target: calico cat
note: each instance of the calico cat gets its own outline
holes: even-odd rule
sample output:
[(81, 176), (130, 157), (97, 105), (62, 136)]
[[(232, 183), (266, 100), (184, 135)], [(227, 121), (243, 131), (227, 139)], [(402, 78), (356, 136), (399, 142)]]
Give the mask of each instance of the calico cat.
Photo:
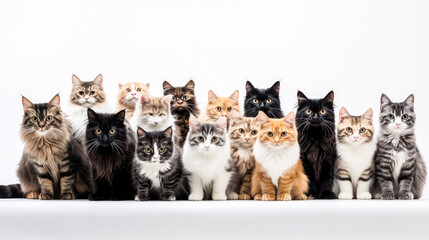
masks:
[(416, 115), (414, 109), (414, 95), (411, 94), (404, 102), (394, 103), (384, 94), (381, 97), (380, 115), (379, 119), (380, 123), (380, 133), (377, 140), (377, 149), (375, 155), (375, 180), (374, 187), (372, 191), (375, 198), (379, 198), (387, 200), (396, 199), (408, 200), (417, 199), (421, 197), (426, 177), (426, 167), (418, 148), (417, 149), (416, 140), (414, 132), (414, 127), (416, 119)]
[(60, 105), (60, 97), (57, 95), (48, 103), (33, 104), (28, 98), (22, 97), (22, 102), (24, 110), (24, 115), (21, 130), (21, 138), (25, 144), (22, 158), (17, 171), (21, 185), (1, 186), (0, 197), (24, 197), (30, 199), (39, 199), (43, 200), (58, 199), (62, 199), (69, 200), (78, 197), (87, 197), (92, 190), (92, 178), (89, 161), (84, 153), (81, 143), (72, 137), (72, 132), (70, 124), (63, 115)]
[(139, 103), (132, 118), (130, 119), (130, 123), (133, 130), (137, 132), (137, 127), (140, 127), (147, 131), (162, 131), (172, 125), (172, 120), (170, 110), (170, 103), (173, 95), (169, 95), (162, 97), (153, 97), (145, 93), (142, 93)]
[(115, 114), (107, 114), (97, 113), (90, 108), (87, 113), (88, 117), (88, 123), (86, 131), (86, 140), (85, 144), (87, 153), (92, 165), (95, 185), (93, 193), (89, 196), (89, 200), (130, 200), (134, 198), (135, 194), (132, 180), (131, 169), (133, 159), (135, 155), (135, 149), (136, 141), (133, 132), (125, 119), (125, 110), (122, 110)]
[(200, 111), (198, 107), (194, 90), (195, 86), (193, 80), (190, 80), (185, 86), (181, 87), (174, 87), (166, 81), (163, 82), (163, 86), (164, 96), (173, 95), (171, 103), (171, 112), (175, 120), (174, 124), (175, 128), (174, 141), (178, 146), (183, 147), (187, 134), (189, 130), (189, 118), (191, 114), (195, 115), (198, 118)]
[(191, 173), (190, 182), (191, 188), (191, 192), (188, 199), (194, 201), (207, 200), (211, 199), (216, 200), (225, 200), (230, 199), (235, 201), (238, 197), (238, 175), (234, 164), (230, 156), (230, 146), (226, 130), (226, 118), (222, 117), (214, 123), (200, 122), (194, 115), (190, 115), (189, 123), (190, 127), (183, 150), (183, 158), (185, 169)]
[(163, 131), (146, 132), (142, 128), (138, 128), (137, 133), (138, 139), (136, 156), (133, 162), (133, 174), (134, 180), (137, 190), (136, 200), (141, 201), (145, 201), (150, 199), (155, 200), (166, 200), (170, 201), (179, 200), (187, 200), (189, 193), (189, 189), (188, 174), (185, 172), (182, 161), (182, 149), (173, 143), (173, 130), (171, 126)]
[(354, 116), (350, 115), (346, 108), (342, 107), (339, 112), (339, 122), (337, 128), (337, 150), (338, 156), (335, 167), (334, 190), (339, 199), (350, 199), (355, 198), (364, 200), (373, 198), (370, 191), (373, 182), (374, 166), (373, 159), (376, 148), (376, 143), (373, 138), (374, 134), (374, 127), (372, 123), (373, 117), (373, 112), (371, 108), (366, 111), (362, 116)]
[(239, 91), (237, 90), (232, 93), (229, 97), (218, 97), (213, 91), (209, 90), (208, 95), (208, 103), (206, 109), (206, 115), (207, 121), (212, 122), (216, 121), (221, 117), (227, 117), (228, 121), (229, 119), (229, 113), (230, 113), (235, 110), (235, 111), (239, 112), (240, 111), (239, 106)]
[(329, 92), (323, 99), (308, 99), (300, 90), (297, 95), (298, 97), (298, 105), (296, 121), (296, 125), (298, 133), (298, 141), (301, 153), (300, 156), (307, 175), (309, 179), (309, 190), (306, 196), (311, 196), (318, 199), (332, 199), (337, 198), (332, 189), (334, 174), (335, 159), (337, 158), (335, 129), (334, 96), (334, 91)]
[(144, 84), (137, 82), (129, 82), (131, 83), (127, 83), (123, 84), (119, 83), (119, 90), (117, 106), (117, 111), (121, 110), (126, 109), (126, 118), (128, 121), (132, 117), (137, 104), (143, 92), (144, 93), (149, 93), (149, 83), (145, 84)]
[(299, 156), (300, 152), (299, 146), (297, 142), (297, 132), (295, 128), (295, 117), (292, 111), (284, 119), (269, 119), (261, 110), (256, 119), (261, 126), (257, 141), (253, 146), (256, 163), (252, 175), (252, 185), (251, 192), (254, 200), (273, 201), (307, 200), (306, 193), (308, 189), (308, 179), (305, 173)]
[(100, 73), (93, 81), (89, 82), (84, 82), (80, 80), (77, 76), (73, 74), (72, 79), (72, 90), (70, 96), (70, 103), (68, 111), (68, 117), (72, 124), (73, 129), (73, 133), (76, 138), (82, 142), (84, 141), (85, 134), (87, 122), (87, 109), (90, 108), (98, 112), (109, 112), (110, 110), (106, 100), (106, 95), (103, 88), (103, 78)]
[(231, 122), (230, 120), (229, 136), (231, 144), (231, 156), (237, 168), (239, 177), (239, 187), (240, 185), (239, 198), (241, 200), (251, 200), (251, 179), (252, 173), (255, 163), (253, 151), (253, 146), (257, 138), (260, 126), (255, 118), (250, 118), (242, 117), (239, 112), (234, 110), (230, 115)]
[(284, 115), (281, 109), (280, 99), (279, 95), (280, 87), (280, 82), (278, 81), (273, 84), (270, 88), (266, 89), (260, 89), (256, 88), (252, 85), (250, 81), (246, 81), (246, 95), (244, 103), (244, 112), (245, 110), (244, 117), (255, 117), (258, 115), (259, 111), (263, 111), (268, 117), (273, 118), (283, 118)]

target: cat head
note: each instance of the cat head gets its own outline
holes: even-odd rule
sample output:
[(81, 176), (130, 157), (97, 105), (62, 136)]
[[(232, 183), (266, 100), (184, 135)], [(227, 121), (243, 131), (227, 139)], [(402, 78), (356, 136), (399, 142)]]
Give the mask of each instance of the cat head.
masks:
[(144, 84), (137, 82), (129, 82), (131, 83), (127, 83), (123, 84), (119, 83), (119, 90), (118, 101), (124, 105), (128, 107), (134, 107), (139, 100), (143, 92), (148, 93), (149, 91), (149, 83), (145, 84)]
[(261, 127), (260, 128), (258, 139), (261, 144), (274, 149), (278, 149), (286, 147), (295, 145), (297, 141), (297, 132), (295, 128), (295, 117), (293, 112), (291, 112), (285, 117), (281, 119), (277, 119), (269, 118), (264, 112), (260, 111), (256, 118)]
[(127, 138), (127, 129), (124, 123), (125, 119), (125, 110), (122, 110), (115, 114), (97, 113), (88, 107), (87, 113), (88, 119), (88, 124), (86, 130), (86, 137), (87, 147), (89, 151), (95, 150), (99, 148), (108, 148), (117, 153), (121, 153), (125, 152), (125, 146)]
[(229, 114), (231, 120), (230, 123), (229, 133), (230, 139), (232, 143), (242, 144), (250, 146), (253, 146), (257, 139), (260, 127), (260, 125), (256, 118), (251, 118), (243, 117), (238, 111), (234, 111)]
[(405, 133), (413, 130), (415, 122), (416, 116), (414, 110), (414, 95), (412, 94), (407, 97), (404, 102), (400, 102), (396, 103), (391, 101), (384, 93), (381, 97), (380, 116), (380, 122), (382, 131), (389, 133), (397, 133), (395, 134)]
[(73, 74), (72, 79), (72, 89), (71, 93), (70, 98), (71, 103), (77, 105), (81, 106), (90, 107), (97, 103), (102, 103), (106, 101), (106, 97), (103, 88), (103, 78), (100, 73), (93, 81), (88, 82), (84, 82), (80, 80), (77, 76)]
[(227, 121), (226, 117), (222, 117), (214, 123), (200, 122), (195, 116), (191, 114), (189, 121), (190, 129), (187, 136), (187, 140), (191, 148), (198, 152), (207, 154), (214, 153), (218, 150), (229, 145), (226, 145), (228, 138), (226, 134), (226, 129)]
[(359, 116), (354, 116), (350, 115), (346, 108), (342, 107), (339, 112), (339, 122), (337, 128), (337, 137), (339, 142), (347, 144), (354, 144), (356, 145), (369, 142), (373, 139), (374, 131), (374, 127), (372, 122), (373, 120), (373, 111), (370, 107), (363, 115)]
[(142, 116), (141, 120), (146, 123), (154, 126), (159, 124), (160, 125), (164, 123), (170, 119), (170, 103), (173, 96), (169, 95), (162, 97), (153, 97), (146, 93), (142, 93), (140, 100), (141, 116)]
[(38, 136), (60, 135), (64, 132), (59, 130), (59, 128), (63, 127), (64, 118), (60, 106), (60, 98), (57, 93), (48, 103), (43, 103), (33, 104), (31, 101), (24, 97), (22, 97), (22, 102), (24, 113), (22, 125), (21, 129), (22, 137), (36, 134)]
[(209, 90), (208, 95), (208, 102), (206, 110), (207, 114), (207, 116), (213, 117), (213, 118), (217, 119), (221, 117), (225, 117), (229, 118), (228, 114), (235, 110), (235, 111), (239, 112), (239, 92), (238, 90), (234, 91), (234, 93), (228, 97), (218, 97), (213, 91)]
[(166, 81), (163, 82), (163, 87), (164, 95), (172, 95), (171, 108), (173, 115), (177, 112), (188, 112), (192, 113), (194, 109), (196, 106), (196, 97), (194, 91), (195, 85), (194, 83), (191, 79), (185, 86), (181, 87), (174, 87)]
[(260, 89), (256, 88), (252, 85), (250, 81), (246, 81), (246, 95), (244, 103), (244, 107), (246, 114), (246, 116), (255, 117), (257, 116), (259, 111), (263, 111), (267, 115), (274, 118), (283, 116), (281, 108), (280, 100), (279, 96), (280, 86), (280, 82), (278, 81), (273, 84), (270, 88), (266, 89)]
[(324, 98), (320, 99), (309, 99), (299, 90), (297, 95), (298, 99), (298, 106), (296, 120), (297, 128), (305, 130), (309, 128), (319, 128), (323, 131), (327, 133), (333, 134), (335, 127), (335, 122), (334, 103), (333, 105), (334, 97), (334, 92), (330, 91)]
[(164, 131), (160, 131), (146, 132), (142, 128), (138, 128), (137, 133), (138, 138), (137, 147), (137, 156), (139, 160), (151, 163), (162, 163), (170, 159), (173, 153), (174, 148), (173, 137), (173, 131), (171, 126)]

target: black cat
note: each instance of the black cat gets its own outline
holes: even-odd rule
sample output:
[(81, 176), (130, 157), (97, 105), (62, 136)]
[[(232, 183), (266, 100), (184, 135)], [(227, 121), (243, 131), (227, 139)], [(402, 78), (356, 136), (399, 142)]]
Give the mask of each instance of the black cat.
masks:
[(279, 95), (280, 87), (280, 82), (278, 81), (271, 87), (267, 89), (261, 89), (255, 88), (248, 80), (246, 83), (246, 95), (244, 103), (245, 117), (255, 117), (258, 115), (259, 111), (263, 111), (268, 117), (273, 118), (283, 118), (284, 116), (283, 111), (282, 113)]
[(300, 90), (297, 95), (298, 97), (298, 108), (296, 116), (296, 123), (298, 134), (298, 140), (300, 147), (300, 153), (302, 162), (309, 180), (309, 191), (306, 195), (319, 199), (332, 199), (336, 197), (332, 190), (335, 160), (337, 156), (336, 147), (335, 129), (334, 98), (334, 91), (329, 92), (323, 99), (308, 99)]
[(131, 169), (132, 165), (132, 161), (135, 155), (135, 147), (136, 141), (133, 133), (129, 125), (125, 120), (125, 110), (120, 111), (116, 114), (103, 114), (94, 112), (92, 109), (88, 109), (88, 124), (86, 130), (86, 150), (92, 164), (95, 185), (94, 186), (94, 192), (89, 196), (89, 200), (130, 200), (134, 198), (135, 192), (132, 181)]

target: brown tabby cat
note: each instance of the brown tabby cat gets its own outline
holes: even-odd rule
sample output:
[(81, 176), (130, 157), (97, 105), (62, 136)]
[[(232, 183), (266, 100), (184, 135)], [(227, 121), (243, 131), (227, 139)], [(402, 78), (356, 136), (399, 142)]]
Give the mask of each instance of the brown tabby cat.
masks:
[(239, 112), (239, 91), (237, 90), (233, 92), (233, 94), (228, 97), (218, 97), (213, 91), (209, 90), (208, 95), (208, 103), (206, 109), (206, 113), (207, 121), (213, 122), (217, 121), (220, 117), (227, 117), (228, 121), (229, 119), (229, 113), (230, 113), (235, 110), (235, 111)]
[(258, 133), (260, 126), (256, 119), (252, 118), (243, 117), (235, 110), (229, 114), (231, 120), (230, 124), (229, 133), (231, 148), (231, 156), (235, 163), (237, 167), (239, 175), (240, 181), (240, 185), (239, 200), (250, 200), (251, 190), (251, 184), (252, 172), (255, 165), (255, 159), (253, 153), (253, 146), (257, 139)]
[(271, 201), (276, 200), (278, 201), (303, 200), (307, 199), (306, 193), (308, 189), (308, 179), (305, 173), (300, 158), (300, 150), (297, 141), (297, 132), (295, 126), (295, 120), (294, 113), (290, 112), (285, 118), (279, 119), (269, 119), (261, 110), (257, 116), (257, 120), (261, 125), (258, 139), (254, 145), (255, 165), (252, 176), (252, 195), (255, 200)]
[(142, 93), (145, 92), (145, 93), (149, 93), (149, 83), (145, 84), (144, 84), (137, 82), (131, 82), (123, 84), (119, 83), (119, 90), (117, 107), (117, 111), (121, 110), (126, 109), (126, 120), (130, 120), (133, 115), (137, 103), (138, 103)]

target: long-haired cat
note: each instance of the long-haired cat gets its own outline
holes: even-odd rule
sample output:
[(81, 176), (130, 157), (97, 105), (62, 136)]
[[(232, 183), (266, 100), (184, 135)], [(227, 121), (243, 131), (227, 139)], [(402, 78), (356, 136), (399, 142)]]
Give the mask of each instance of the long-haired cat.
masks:
[(246, 94), (244, 104), (244, 117), (255, 117), (258, 115), (259, 111), (263, 111), (268, 117), (273, 118), (283, 118), (284, 116), (283, 112), (282, 112), (279, 94), (280, 88), (280, 82), (278, 81), (273, 84), (270, 88), (264, 89), (255, 88), (250, 81), (246, 81)]
[(136, 105), (139, 101), (142, 94), (143, 93), (149, 93), (149, 83), (143, 84), (144, 83), (134, 82), (130, 82), (123, 84), (119, 83), (119, 90), (117, 106), (117, 111), (121, 110), (126, 109), (126, 119), (129, 120), (133, 115)]
[(26, 98), (22, 96), (22, 101), (24, 112), (23, 121), (21, 127), (21, 138), (25, 144), (22, 158), (17, 171), (18, 177), (20, 181), (20, 185), (6, 186), (1, 186), (0, 197), (23, 197), (31, 199), (40, 199), (44, 200), (57, 199), (64, 199), (68, 200), (77, 197), (87, 197), (92, 190), (92, 176), (89, 161), (80, 142), (73, 138), (70, 124), (63, 115), (60, 105), (60, 98), (58, 94), (47, 103), (34, 104)]
[(355, 198), (364, 200), (373, 198), (370, 191), (373, 182), (374, 166), (373, 159), (376, 148), (376, 143), (374, 139), (373, 112), (371, 108), (366, 111), (362, 116), (354, 116), (350, 115), (346, 108), (342, 107), (339, 112), (339, 122), (337, 126), (337, 149), (338, 157), (335, 166), (334, 191), (338, 196), (339, 199), (350, 199)]
[(253, 147), (256, 161), (252, 176), (252, 185), (251, 192), (254, 200), (273, 201), (307, 200), (306, 193), (308, 189), (308, 180), (301, 162), (299, 146), (297, 142), (297, 132), (295, 128), (295, 117), (292, 111), (284, 119), (270, 119), (261, 111), (256, 118), (261, 126), (257, 140)]
[(380, 115), (379, 119), (380, 123), (380, 133), (377, 139), (377, 149), (375, 155), (375, 181), (373, 191), (373, 197), (387, 200), (396, 199), (410, 200), (417, 199), (421, 197), (427, 174), (425, 164), (417, 147), (414, 129), (416, 119), (416, 115), (414, 109), (414, 95), (412, 94), (403, 102), (392, 102), (384, 93), (381, 97)]
[(191, 188), (191, 192), (188, 199), (195, 201), (206, 200), (210, 199), (217, 200), (225, 200), (230, 199), (234, 200), (238, 198), (238, 177), (236, 169), (230, 155), (230, 146), (228, 137), (226, 131), (226, 118), (222, 117), (214, 123), (200, 122), (194, 115), (190, 115), (189, 123), (190, 127), (185, 143), (183, 153), (183, 158), (185, 169), (191, 173), (190, 182)]
[(185, 86), (181, 87), (174, 87), (166, 81), (163, 82), (163, 88), (164, 96), (173, 95), (171, 103), (171, 112), (175, 120), (174, 124), (175, 128), (174, 141), (181, 147), (183, 147), (187, 134), (189, 130), (189, 118), (191, 114), (195, 115), (198, 118), (200, 111), (197, 103), (194, 88), (195, 90), (195, 84), (193, 80), (190, 80)]
[(173, 123), (170, 111), (170, 103), (173, 95), (169, 95), (162, 97), (153, 97), (146, 93), (142, 93), (139, 103), (136, 108), (133, 116), (130, 120), (130, 124), (133, 130), (137, 132), (137, 127), (140, 127), (146, 131), (162, 131), (172, 125)]
[(323, 99), (309, 99), (300, 91), (298, 91), (298, 106), (296, 120), (296, 125), (298, 133), (298, 142), (300, 146), (301, 158), (306, 173), (309, 179), (309, 191), (306, 195), (321, 199), (333, 199), (337, 197), (332, 190), (334, 174), (335, 159), (337, 158), (336, 147), (335, 125), (334, 100), (334, 91), (329, 92)]
[(238, 112), (240, 111), (239, 104), (239, 91), (237, 90), (232, 93), (229, 97), (218, 97), (213, 91), (209, 90), (208, 95), (208, 103), (206, 107), (206, 117), (207, 121), (212, 122), (216, 121), (221, 117), (227, 117), (228, 121), (229, 119), (229, 115), (234, 110)]
[(106, 99), (106, 95), (103, 88), (103, 78), (100, 73), (93, 81), (87, 82), (81, 81), (77, 76), (73, 74), (72, 79), (72, 90), (70, 96), (70, 102), (68, 112), (68, 117), (72, 123), (73, 131), (74, 136), (79, 140), (83, 142), (84, 140), (87, 122), (87, 109), (91, 107), (94, 111), (101, 112), (110, 112), (110, 109), (107, 103)]
[(133, 163), (133, 176), (137, 191), (136, 200), (140, 201), (153, 200), (166, 200), (170, 201), (179, 200), (187, 200), (189, 193), (189, 188), (188, 175), (184, 169), (182, 159), (182, 149), (178, 146), (174, 144), (173, 137), (173, 130), (171, 126), (162, 131), (157, 131), (147, 132), (141, 128), (138, 128), (137, 133), (138, 139), (136, 153)]
[(94, 191), (89, 197), (90, 200), (130, 200), (134, 198), (135, 194), (133, 185), (131, 168), (133, 159), (135, 155), (135, 149), (136, 141), (133, 132), (125, 119), (125, 110), (122, 110), (115, 114), (109, 114), (97, 113), (90, 108), (87, 111), (88, 119), (88, 123), (86, 131), (86, 151), (92, 164), (95, 185)]
[(230, 121), (229, 136), (231, 144), (231, 156), (237, 168), (239, 177), (239, 200), (251, 200), (251, 183), (252, 173), (255, 163), (253, 151), (253, 146), (257, 138), (260, 126), (256, 119), (252, 118), (242, 117), (239, 112), (234, 110), (230, 115)]

